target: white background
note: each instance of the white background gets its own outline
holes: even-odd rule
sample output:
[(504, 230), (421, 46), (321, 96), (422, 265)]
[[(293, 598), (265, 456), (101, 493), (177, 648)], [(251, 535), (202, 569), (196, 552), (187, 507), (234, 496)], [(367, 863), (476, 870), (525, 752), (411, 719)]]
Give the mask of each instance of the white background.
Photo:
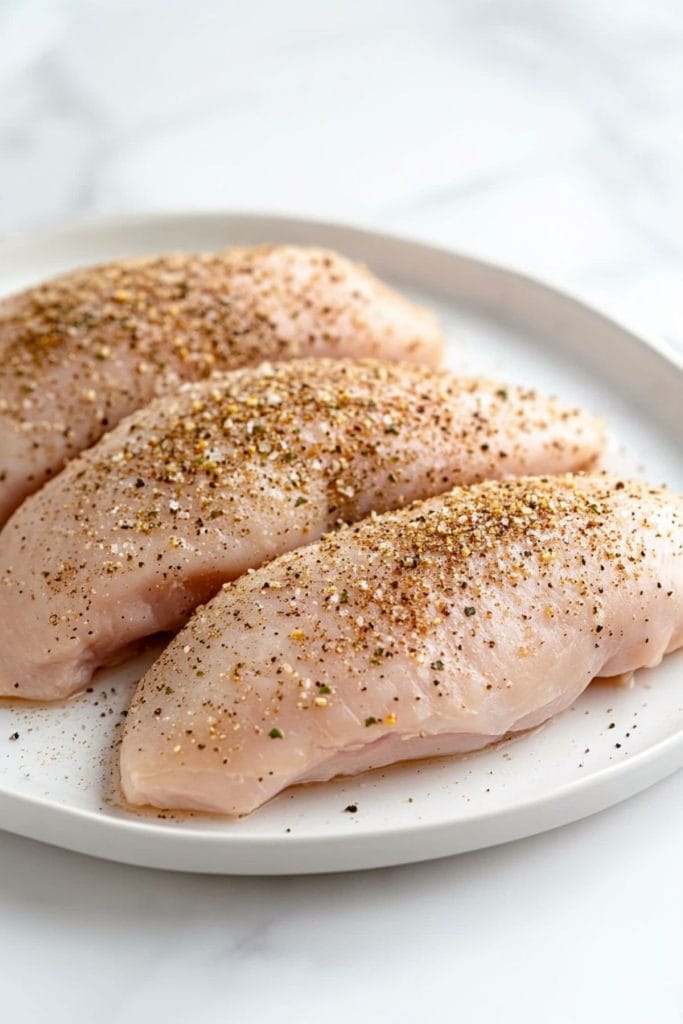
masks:
[[(468, 250), (554, 278), (652, 333), (683, 344), (683, 5), (677, 0), (393, 0), (221, 2), (217, 0), (0, 0), (0, 236), (115, 211), (217, 207), (299, 213), (363, 223)], [(120, 867), (65, 853), (0, 833), (0, 1020), (31, 1024), (92, 1021), (108, 1024), (167, 1021), (224, 1022), (450, 1021), (671, 1022), (683, 1020), (682, 940), (683, 936), (683, 778), (680, 774), (637, 798), (585, 822), (525, 842), (437, 863), (356, 875), (282, 880), (195, 878)]]

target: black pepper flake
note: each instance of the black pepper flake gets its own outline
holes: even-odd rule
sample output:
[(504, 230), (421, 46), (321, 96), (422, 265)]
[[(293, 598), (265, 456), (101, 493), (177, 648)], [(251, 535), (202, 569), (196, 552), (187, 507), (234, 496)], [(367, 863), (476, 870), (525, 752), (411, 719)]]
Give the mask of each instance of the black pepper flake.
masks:
[(19, 739), (19, 732), (14, 732), (14, 733), (10, 735), (9, 740), (11, 741), (15, 741)]
[(357, 813), (358, 809), (357, 804), (353, 803), (348, 805), (344, 808), (344, 812), (353, 814)]
[(464, 613), (466, 617), (471, 617), (475, 615), (476, 611), (475, 607), (471, 606), (466, 606), (464, 609)]

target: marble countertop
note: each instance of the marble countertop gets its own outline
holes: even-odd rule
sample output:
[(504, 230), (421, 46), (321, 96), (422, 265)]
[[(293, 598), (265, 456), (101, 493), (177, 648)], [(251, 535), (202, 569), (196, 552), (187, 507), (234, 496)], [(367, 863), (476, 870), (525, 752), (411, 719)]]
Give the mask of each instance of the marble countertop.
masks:
[[(683, 345), (683, 6), (676, 0), (490, 0), (349, 0), (343, 3), (264, 0), (242, 5), (201, 0), (0, 0), (0, 237), (117, 211), (221, 208), (274, 211), (353, 221), (456, 247), (550, 277), (654, 335)], [(621, 806), (562, 830), (500, 848), (429, 864), (353, 875), (290, 879), (226, 879), (165, 874), (98, 862), (0, 833), (0, 1018), (30, 1024), (99, 1020), (103, 1024), (170, 1022), (368, 1020), (556, 1021), (679, 1022), (683, 1011), (680, 952), (683, 933), (681, 773)]]

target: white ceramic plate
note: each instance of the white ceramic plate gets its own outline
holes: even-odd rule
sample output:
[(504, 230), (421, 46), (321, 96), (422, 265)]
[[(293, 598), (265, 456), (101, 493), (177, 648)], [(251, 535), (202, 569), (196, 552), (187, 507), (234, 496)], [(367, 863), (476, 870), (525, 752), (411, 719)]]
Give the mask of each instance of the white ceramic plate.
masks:
[[(0, 702), (0, 825), (9, 831), (97, 856), (153, 867), (215, 873), (282, 874), (369, 868), (433, 858), (519, 838), (584, 817), (636, 793), (683, 765), (683, 655), (673, 655), (655, 670), (639, 673), (631, 690), (596, 684), (570, 709), (536, 733), (464, 759), (438, 759), (286, 792), (249, 818), (233, 822), (201, 817), (130, 813), (118, 807), (114, 795), (114, 744), (136, 681), (155, 655), (152, 650), (138, 660), (100, 674), (92, 691), (57, 707), (29, 708)], [(270, 217), (207, 214), (118, 219), (0, 245), (0, 292), (5, 293), (74, 266), (118, 257), (181, 248), (217, 248), (231, 243), (292, 242), (326, 245), (366, 261), (378, 273), (440, 312), (452, 343), (449, 361), (454, 369), (537, 386), (602, 413), (609, 421), (613, 441), (609, 465), (683, 490), (681, 395), (683, 362), (565, 294), (516, 273), (449, 252), (356, 229)]]

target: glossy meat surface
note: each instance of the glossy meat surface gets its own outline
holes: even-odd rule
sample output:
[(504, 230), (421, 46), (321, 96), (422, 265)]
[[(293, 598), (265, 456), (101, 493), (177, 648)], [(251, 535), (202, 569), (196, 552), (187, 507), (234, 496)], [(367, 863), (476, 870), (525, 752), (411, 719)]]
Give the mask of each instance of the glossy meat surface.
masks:
[(596, 675), (612, 676), (655, 664), (683, 643), (683, 499), (644, 484), (593, 475), (486, 482), (348, 527), (276, 560), (228, 585), (197, 613), (141, 681), (128, 715), (121, 752), (121, 779), (126, 798), (132, 803), (246, 814), (291, 784), (349, 774), (397, 761), (480, 748), (508, 734), (534, 726), (569, 706)]
[(0, 301), (0, 526), (24, 498), (61, 469), (64, 463), (153, 397), (176, 390), (179, 384), (266, 360), (312, 356), (373, 357), (438, 365), (442, 356), (442, 335), (434, 317), (380, 282), (363, 267), (327, 250), (289, 246), (266, 246), (254, 248), (234, 248), (213, 254), (172, 255), (120, 262), (79, 270)]
[(318, 538), (341, 519), (348, 522), (444, 491), (456, 484), (505, 475), (573, 469), (590, 463), (603, 445), (602, 424), (593, 417), (531, 392), (484, 381), (460, 379), (415, 365), (364, 361), (304, 360), (239, 371), (162, 398), (131, 416), (25, 503), (0, 532), (0, 695), (56, 700), (86, 685), (96, 668), (119, 657), (131, 643), (155, 632), (179, 628), (197, 604), (210, 598), (223, 582), (277, 555)]

